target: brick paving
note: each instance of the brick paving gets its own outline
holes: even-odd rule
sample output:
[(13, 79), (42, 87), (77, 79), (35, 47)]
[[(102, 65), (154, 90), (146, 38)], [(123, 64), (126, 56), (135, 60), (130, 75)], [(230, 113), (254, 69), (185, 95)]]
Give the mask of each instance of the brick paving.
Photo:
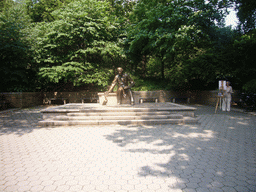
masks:
[(211, 191), (222, 191), (226, 192), (234, 191), (243, 192), (256, 190), (256, 116), (235, 111), (214, 113), (214, 107), (206, 106), (195, 106), (199, 108), (196, 113), (201, 124), (195, 125), (171, 125), (123, 126), (119, 125), (111, 126), (59, 127), (55, 128), (38, 126), (38, 121), (43, 120), (40, 111), (44, 107), (39, 107), (27, 109), (9, 110), (0, 112), (0, 191), (6, 192), (13, 191), (39, 192), (43, 191), (101, 191), (105, 192), (112, 191), (120, 192), (125, 191), (165, 192), (188, 191), (204, 192)]

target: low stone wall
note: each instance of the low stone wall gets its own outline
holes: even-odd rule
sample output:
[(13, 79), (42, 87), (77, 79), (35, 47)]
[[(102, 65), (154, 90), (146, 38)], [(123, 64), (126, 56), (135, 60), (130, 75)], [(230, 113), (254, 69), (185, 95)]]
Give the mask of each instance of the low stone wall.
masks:
[[(43, 103), (46, 104), (47, 104), (53, 99), (65, 100), (70, 103), (82, 103), (82, 99), (94, 99), (99, 100), (98, 93), (99, 92), (45, 92), (47, 93), (43, 93)], [(135, 103), (139, 103), (139, 98), (158, 98), (159, 100), (159, 102), (164, 102), (171, 101), (171, 97), (175, 97), (183, 94), (169, 91), (158, 90), (160, 91), (133, 91), (135, 102)]]
[[(218, 90), (204, 91), (167, 91), (159, 90), (157, 91), (133, 91), (135, 103), (139, 103), (139, 99), (142, 98), (157, 98), (159, 103), (160, 102), (168, 102), (185, 103), (190, 102), (188, 103), (193, 103), (209, 105), (215, 105), (217, 100)], [(82, 103), (82, 98), (95, 99), (99, 100), (98, 93), (96, 92), (50, 92), (48, 93), (44, 93), (43, 100), (44, 103), (47, 104), (51, 98), (66, 99), (70, 103)], [(233, 99), (232, 100), (236, 102), (239, 101), (238, 92), (239, 91), (235, 91), (233, 95)]]
[(98, 93), (96, 92), (89, 92), (83, 91), (85, 92), (47, 92), (43, 93), (43, 103), (46, 104), (47, 104), (53, 99), (65, 100), (70, 103), (82, 103), (82, 101), (83, 99), (86, 103), (86, 100), (98, 100)]
[[(190, 102), (193, 103), (198, 104), (211, 105), (215, 106), (217, 101), (218, 90), (212, 90), (208, 91), (198, 91), (188, 92), (188, 96), (190, 97)], [(234, 93), (232, 95), (232, 102), (234, 102), (238, 103), (240, 99), (239, 95), (239, 91), (234, 91)]]
[(36, 106), (44, 104), (43, 103), (43, 96), (41, 92), (4, 92), (5, 93), (0, 93), (1, 96), (5, 99), (8, 104), (8, 107), (15, 108), (23, 108)]
[(142, 98), (157, 98), (158, 100), (158, 102), (171, 102), (176, 98), (188, 98), (191, 96), (187, 93), (189, 92), (183, 92), (171, 91), (167, 91), (160, 90), (156, 91), (134, 91), (135, 103), (139, 103), (139, 99)]
[[(49, 104), (49, 100), (50, 101), (55, 99), (64, 100), (68, 103), (82, 103), (82, 101), (87, 102), (99, 102), (98, 92), (88, 92), (48, 92), (44, 93), (38, 92), (22, 92), (0, 93), (1, 96), (9, 103), (9, 107), (20, 108), (31, 107), (44, 104)], [(156, 91), (133, 91), (135, 102), (135, 104), (138, 104), (141, 98), (157, 98), (158, 102), (166, 102), (187, 103), (187, 102), (192, 103), (202, 104), (209, 105), (215, 105), (216, 103), (218, 91), (217, 90), (209, 91), (183, 91), (185, 92), (177, 91), (167, 91), (160, 90)], [(239, 102), (239, 92), (235, 90), (232, 96), (232, 102)]]

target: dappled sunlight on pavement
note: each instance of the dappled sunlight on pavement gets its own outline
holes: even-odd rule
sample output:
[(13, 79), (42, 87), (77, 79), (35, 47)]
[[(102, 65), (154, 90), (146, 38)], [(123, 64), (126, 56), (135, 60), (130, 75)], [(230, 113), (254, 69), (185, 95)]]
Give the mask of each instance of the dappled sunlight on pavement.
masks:
[(256, 191), (256, 131), (255, 127), (256, 117), (247, 114), (236, 112), (227, 113), (222, 112), (214, 113), (214, 107), (204, 106), (199, 106), (196, 115), (199, 119), (199, 124), (193, 125), (149, 125), (141, 126), (129, 125), (69, 127), (48, 128), (36, 126), (41, 117), (40, 111), (42, 107), (30, 109), (13, 111), (0, 114), (0, 191), (107, 191), (175, 191), (252, 191)]

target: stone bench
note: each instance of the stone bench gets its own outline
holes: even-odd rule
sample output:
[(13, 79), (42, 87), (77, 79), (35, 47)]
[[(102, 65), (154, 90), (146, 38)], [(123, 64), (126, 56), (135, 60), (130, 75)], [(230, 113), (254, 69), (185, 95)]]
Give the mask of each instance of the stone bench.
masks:
[(153, 102), (158, 103), (159, 101), (159, 99), (154, 97), (152, 98), (144, 98), (140, 97), (139, 99), (139, 103), (149, 102)]
[(189, 104), (190, 102), (190, 97), (172, 97), (171, 100), (173, 103), (177, 103), (175, 102), (180, 103), (185, 103)]
[(68, 100), (67, 98), (53, 98), (49, 99), (48, 103), (49, 105), (54, 104), (67, 104)]
[(95, 97), (83, 97), (85, 98), (81, 98), (83, 104), (84, 103), (99, 103), (99, 98)]

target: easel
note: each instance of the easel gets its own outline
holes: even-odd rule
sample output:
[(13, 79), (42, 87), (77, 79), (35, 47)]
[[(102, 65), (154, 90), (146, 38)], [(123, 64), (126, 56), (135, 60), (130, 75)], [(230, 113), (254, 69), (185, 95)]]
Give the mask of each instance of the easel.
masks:
[(216, 114), (217, 110), (217, 109), (219, 105), (219, 103), (221, 108), (221, 103), (222, 95), (220, 95), (218, 94), (216, 103), (215, 112)]

